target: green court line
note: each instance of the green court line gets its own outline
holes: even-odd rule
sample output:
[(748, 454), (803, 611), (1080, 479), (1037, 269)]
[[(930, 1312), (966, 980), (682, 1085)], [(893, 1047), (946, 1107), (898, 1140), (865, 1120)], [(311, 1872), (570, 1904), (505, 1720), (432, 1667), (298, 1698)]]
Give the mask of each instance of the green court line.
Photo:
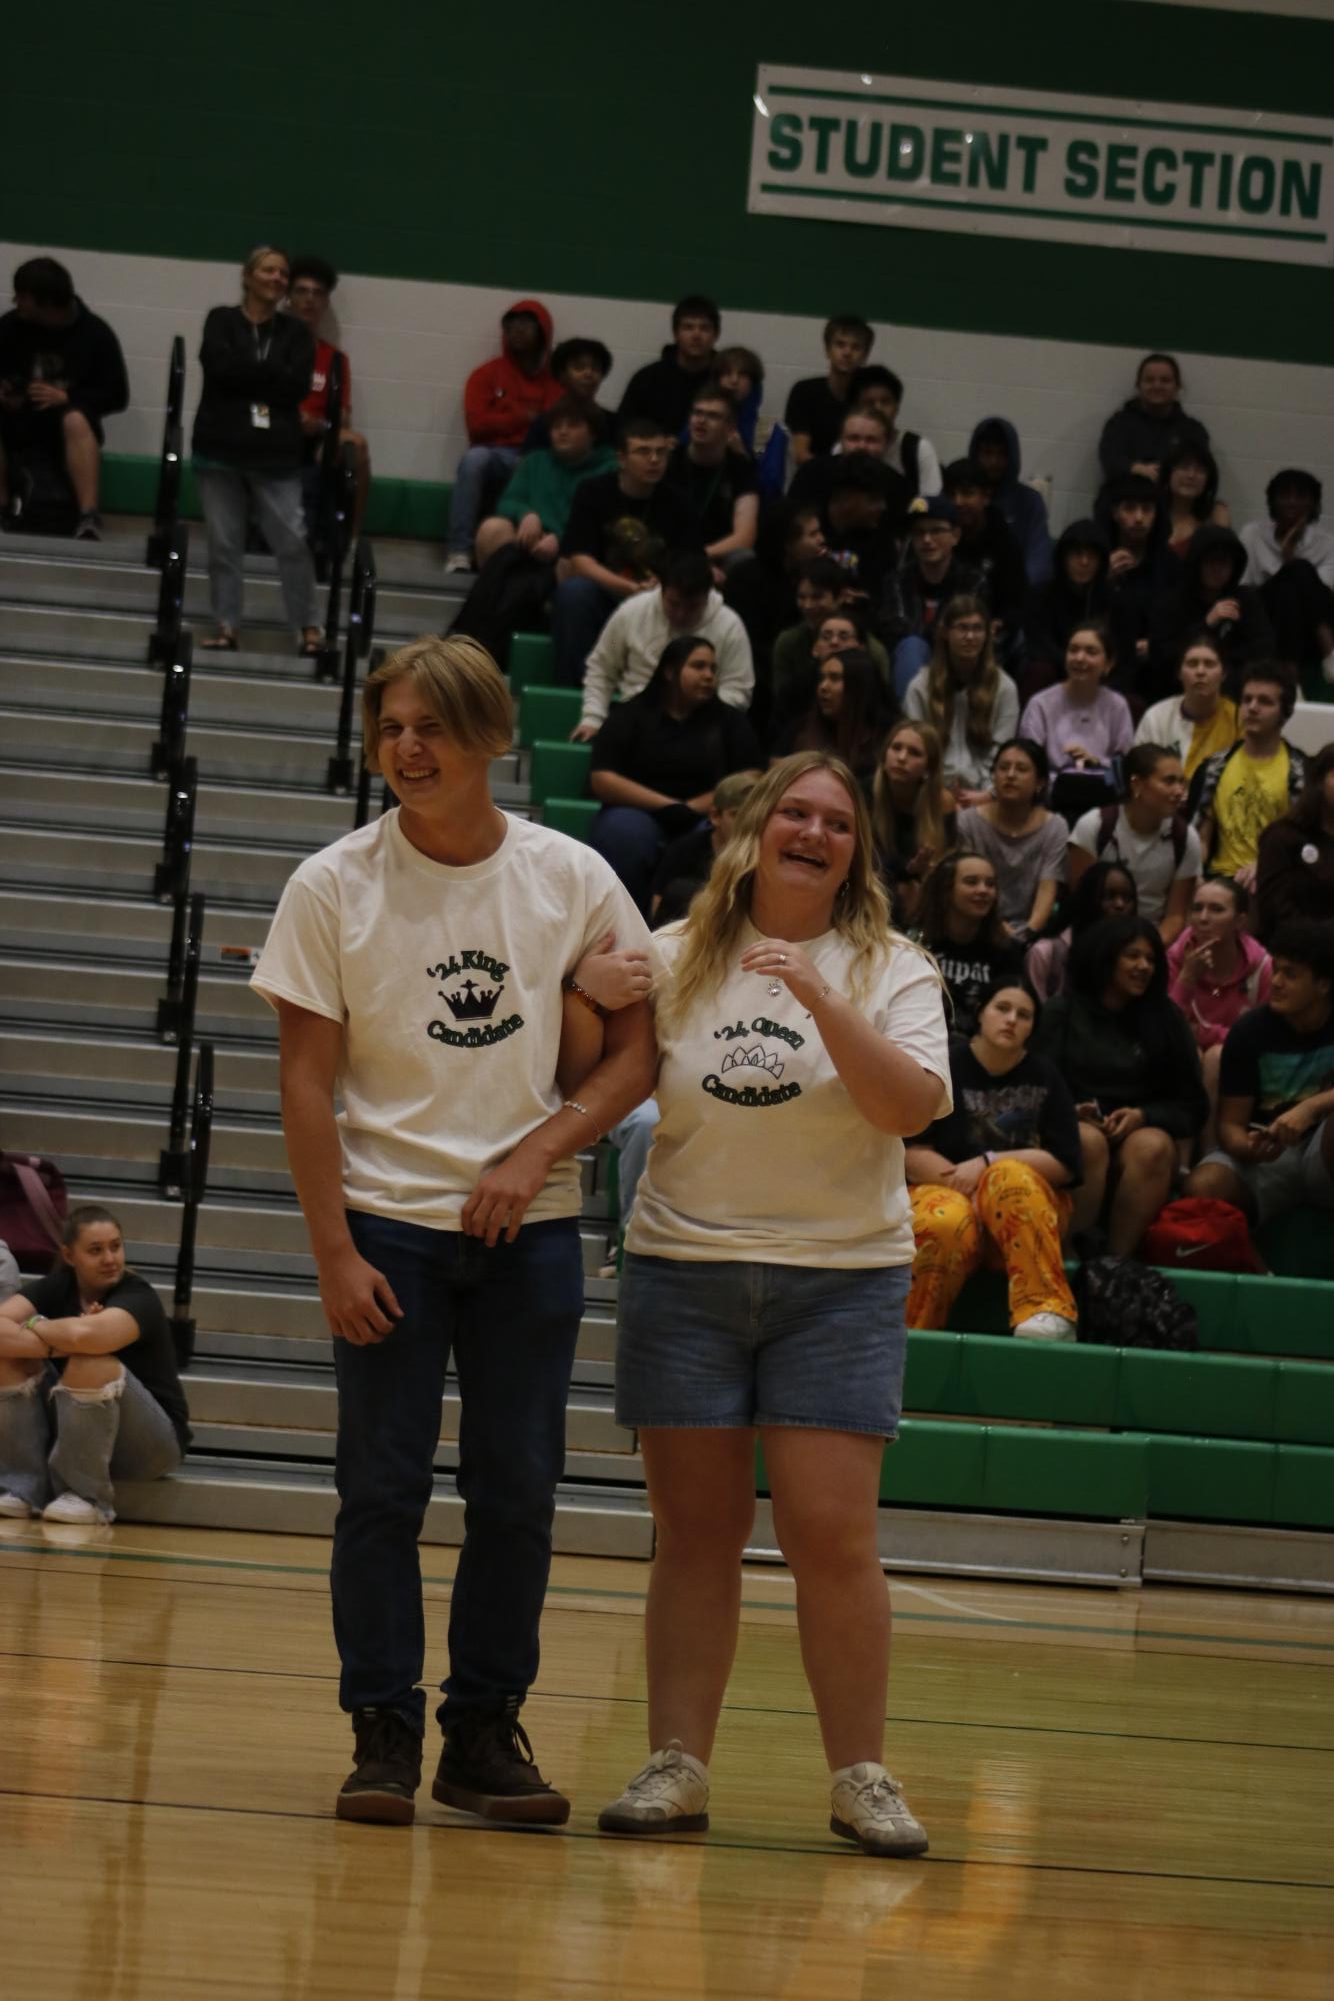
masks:
[[(1245, 1638), (1189, 1631), (1166, 1630), (1134, 1634), (1124, 1628), (1065, 1621), (1023, 1620), (1007, 1615), (924, 1613), (894, 1608), (895, 1623), (979, 1627), (1001, 1635), (1008, 1629), (1125, 1639), (1166, 1640), (1230, 1647), (1244, 1646), (1276, 1651), (1334, 1653), (1334, 1641)], [(0, 1541), (0, 1553), (36, 1554), (44, 1557), (89, 1557), (141, 1565), (258, 1572), (267, 1574), (328, 1577), (327, 1566), (309, 1566), (252, 1560), (93, 1548), (89, 1549)], [(593, 1598), (643, 1604), (645, 1592), (603, 1587), (550, 1584), (546, 1595)], [(749, 1600), (743, 1601), (743, 1608), (793, 1612), (793, 1601)], [(422, 1576), (423, 1585), (450, 1588), (454, 1579)]]
[(876, 205), (907, 206), (980, 215), (1024, 216), (1079, 224), (1086, 223), (1129, 229), (1147, 229), (1283, 241), (1324, 243), (1327, 239), (1325, 231), (1301, 231), (1154, 218), (1135, 213), (1125, 217), (1089, 211), (1043, 209), (1021, 204), (998, 204), (982, 201), (939, 200), (896, 193), (880, 194), (834, 186), (820, 188), (762, 181), (759, 192), (790, 197), (853, 202)]
[(801, 98), (895, 106), (940, 111), (955, 111), (980, 117), (1006, 116), (1055, 125), (1074, 123), (1155, 130), (1168, 134), (1187, 132), (1236, 137), (1253, 141), (1277, 140), (1329, 148), (1334, 142), (1330, 136), (1265, 128), (1242, 127), (1182, 120), (1167, 116), (1158, 119), (1085, 112), (1067, 108), (1016, 106), (790, 85), (772, 85), (764, 95), (770, 98)]

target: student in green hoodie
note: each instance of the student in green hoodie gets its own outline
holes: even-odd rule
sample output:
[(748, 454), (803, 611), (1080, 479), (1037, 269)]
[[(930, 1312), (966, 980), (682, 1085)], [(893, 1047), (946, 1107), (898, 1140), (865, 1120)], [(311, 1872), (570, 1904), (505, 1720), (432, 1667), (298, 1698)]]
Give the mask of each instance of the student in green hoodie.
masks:
[(596, 440), (589, 410), (571, 398), (564, 398), (546, 414), (551, 447), (530, 452), (520, 459), (497, 504), (498, 512), (481, 523), (476, 537), (476, 557), (479, 569), (499, 549), (515, 541), (529, 555), (544, 563), (555, 563), (576, 486), (586, 477), (616, 468), (616, 452)]

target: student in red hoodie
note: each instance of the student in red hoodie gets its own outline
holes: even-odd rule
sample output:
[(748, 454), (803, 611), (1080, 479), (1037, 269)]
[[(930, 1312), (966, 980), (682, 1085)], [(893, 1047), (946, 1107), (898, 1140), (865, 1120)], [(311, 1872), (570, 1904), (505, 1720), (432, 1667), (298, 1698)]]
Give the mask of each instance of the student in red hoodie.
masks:
[(552, 318), (541, 302), (523, 298), (508, 309), (501, 319), (502, 350), (499, 356), (474, 370), (465, 382), (464, 409), (470, 446), (458, 464), (452, 495), (445, 571), (469, 571), (473, 566), (473, 545), (488, 478), (503, 480), (515, 466), (532, 420), (556, 402), (562, 393), (547, 367), (552, 335)]

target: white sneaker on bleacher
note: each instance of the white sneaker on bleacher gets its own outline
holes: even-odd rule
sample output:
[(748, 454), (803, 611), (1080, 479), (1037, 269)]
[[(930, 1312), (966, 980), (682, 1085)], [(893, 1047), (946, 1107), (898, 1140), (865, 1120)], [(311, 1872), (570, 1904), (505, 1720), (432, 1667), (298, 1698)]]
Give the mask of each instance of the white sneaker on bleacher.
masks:
[(1077, 1324), (1065, 1316), (1053, 1312), (1045, 1311), (1034, 1314), (1015, 1326), (1013, 1331), (1016, 1338), (1022, 1338), (1053, 1341), (1072, 1341), (1077, 1339)]
[(915, 1856), (928, 1852), (928, 1834), (906, 1805), (899, 1785), (880, 1763), (865, 1762), (832, 1773), (830, 1831), (858, 1844), (866, 1853), (884, 1856)]
[(708, 1768), (682, 1749), (678, 1739), (656, 1753), (628, 1783), (622, 1795), (599, 1814), (598, 1825), (600, 1831), (648, 1835), (702, 1831), (708, 1829)]

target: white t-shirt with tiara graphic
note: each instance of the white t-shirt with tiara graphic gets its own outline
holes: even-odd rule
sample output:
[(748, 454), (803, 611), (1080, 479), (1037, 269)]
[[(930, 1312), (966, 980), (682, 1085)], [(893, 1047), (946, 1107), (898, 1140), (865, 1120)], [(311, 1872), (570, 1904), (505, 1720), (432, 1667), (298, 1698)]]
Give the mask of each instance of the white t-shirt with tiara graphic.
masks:
[[(301, 863), (285, 889), (251, 984), (272, 1004), (284, 999), (346, 1026), (338, 1085), (347, 1207), (433, 1228), (457, 1230), (463, 1205), (481, 1177), (562, 1104), (555, 1077), (563, 1010), (561, 980), (605, 933), (614, 932), (618, 948), (648, 944), (645, 923), (607, 863), (589, 848), (553, 830), (511, 817), (499, 849), (484, 861), (465, 867), (448, 867), (421, 854), (403, 835), (396, 808)], [(525, 1215), (528, 1222), (578, 1215), (581, 1204), (578, 1164), (573, 1158), (558, 1163)]]
[[(911, 1263), (915, 1251), (901, 1140), (874, 1129), (852, 1103), (810, 1015), (784, 985), (774, 997), (769, 976), (736, 969), (678, 1025), (657, 1020), (661, 1062), (656, 1096), (661, 1115), (628, 1230), (625, 1247), (633, 1253), (689, 1260), (729, 1260), (849, 1269)], [(858, 1004), (877, 1031), (941, 1082), (935, 1118), (951, 1110), (948, 1040), (940, 980), (926, 956), (898, 937)], [(833, 929), (802, 947), (837, 993), (852, 995), (852, 950)], [(654, 934), (653, 953), (658, 990), (668, 981), (683, 940), (680, 926)], [(748, 926), (736, 958), (760, 935)]]

